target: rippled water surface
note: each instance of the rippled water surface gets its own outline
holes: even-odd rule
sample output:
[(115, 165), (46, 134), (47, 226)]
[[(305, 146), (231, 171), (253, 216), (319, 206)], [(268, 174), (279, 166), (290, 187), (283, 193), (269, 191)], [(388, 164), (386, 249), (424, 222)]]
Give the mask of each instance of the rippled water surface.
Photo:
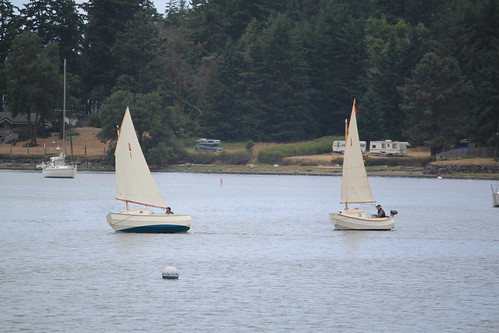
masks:
[[(371, 177), (373, 193), (387, 211), (397, 209), (396, 229), (392, 231), (334, 231), (327, 214), (339, 209), (340, 177), (323, 176), (222, 175), (173, 173), (154, 173), (155, 178), (168, 203), (176, 213), (187, 213), (193, 216), (193, 234), (136, 234), (116, 233), (108, 226), (105, 217), (108, 212), (122, 209), (122, 203), (115, 200), (114, 173), (79, 173), (75, 179), (44, 179), (40, 172), (0, 171), (0, 331), (7, 332), (303, 332), (499, 332), (499, 208), (492, 208), (490, 181)], [(175, 265), (180, 272), (179, 280), (162, 280), (161, 271), (170, 264)]]

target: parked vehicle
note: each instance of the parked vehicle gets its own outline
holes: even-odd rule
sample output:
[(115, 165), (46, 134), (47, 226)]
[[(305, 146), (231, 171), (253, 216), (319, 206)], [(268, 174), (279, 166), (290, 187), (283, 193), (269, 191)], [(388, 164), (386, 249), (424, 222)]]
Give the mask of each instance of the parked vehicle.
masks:
[(407, 142), (403, 142), (388, 140), (382, 141), (371, 141), (369, 150), (372, 155), (376, 155), (399, 156), (405, 156), (407, 153), (407, 147), (411, 145)]
[[(345, 147), (345, 141), (334, 141), (332, 147), (333, 154), (334, 153), (344, 153)], [(365, 152), (367, 148), (367, 144), (366, 141), (360, 141), (361, 151), (364, 152)]]
[(196, 140), (194, 149), (200, 151), (198, 150), (203, 150), (219, 152), (223, 150), (223, 148), (218, 145), (221, 144), (221, 140), (213, 139), (198, 139), (200, 140)]

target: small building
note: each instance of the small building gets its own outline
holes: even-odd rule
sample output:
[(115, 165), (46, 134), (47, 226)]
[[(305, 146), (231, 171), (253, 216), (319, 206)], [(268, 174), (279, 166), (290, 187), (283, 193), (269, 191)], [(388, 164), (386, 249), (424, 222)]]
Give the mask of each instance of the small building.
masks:
[(196, 140), (194, 149), (197, 150), (203, 150), (219, 152), (223, 150), (223, 148), (218, 145), (221, 144), (221, 140), (213, 139), (198, 139), (200, 140)]
[[(334, 141), (332, 147), (333, 154), (334, 153), (338, 153), (343, 154), (345, 149), (345, 141)], [(367, 148), (367, 144), (366, 141), (360, 141), (361, 149), (362, 152), (365, 152)]]
[(382, 141), (371, 141), (369, 150), (372, 155), (400, 156), (404, 156), (407, 155), (407, 147), (411, 145), (407, 142), (403, 142), (388, 140)]
[[(19, 136), (15, 131), (22, 128), (29, 129), (29, 123), (26, 114), (19, 114), (15, 117), (13, 117), (11, 112), (0, 112), (0, 144), (18, 140)], [(33, 113), (31, 115), (31, 119), (34, 120), (37, 114)]]
[[(17, 128), (27, 128), (29, 127), (29, 123), (26, 114), (19, 114), (15, 117), (13, 117), (11, 112), (0, 112), (0, 127), (1, 129), (10, 130)], [(36, 117), (36, 114), (32, 112), (31, 117), (32, 122)]]

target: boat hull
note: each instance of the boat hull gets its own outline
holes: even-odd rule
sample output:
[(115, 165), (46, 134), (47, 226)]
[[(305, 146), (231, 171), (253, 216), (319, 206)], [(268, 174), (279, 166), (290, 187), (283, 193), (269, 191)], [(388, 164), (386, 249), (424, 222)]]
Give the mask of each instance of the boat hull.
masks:
[(492, 202), (493, 200), (493, 206), (495, 207), (499, 207), (499, 192), (495, 192), (494, 194), (493, 192)]
[(42, 169), (42, 171), (43, 177), (48, 178), (74, 178), (76, 174), (77, 170), (77, 166), (75, 165), (66, 165), (64, 166), (46, 167)]
[(493, 184), (492, 186), (491, 184), (492, 192), (492, 199), (493, 207), (499, 207), (499, 184)]
[(344, 210), (337, 213), (329, 213), (330, 219), (335, 228), (341, 230), (391, 230), (394, 226), (394, 216), (390, 216), (383, 218), (372, 218), (367, 216), (364, 210), (355, 208), (354, 209)]
[(140, 209), (136, 210), (131, 210), (118, 213), (109, 213), (107, 216), (107, 220), (109, 224), (115, 231), (139, 233), (179, 233), (188, 231), (190, 229), (192, 219), (190, 215), (164, 214), (153, 213), (148, 211), (147, 209)]

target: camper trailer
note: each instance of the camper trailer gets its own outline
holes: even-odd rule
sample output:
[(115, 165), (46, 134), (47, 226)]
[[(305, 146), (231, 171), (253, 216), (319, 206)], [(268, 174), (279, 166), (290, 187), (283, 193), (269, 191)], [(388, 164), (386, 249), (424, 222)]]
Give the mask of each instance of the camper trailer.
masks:
[(223, 148), (218, 146), (221, 142), (220, 140), (212, 139), (198, 139), (200, 140), (196, 140), (194, 149), (197, 150), (205, 150), (219, 152), (223, 150)]
[(369, 150), (371, 154), (377, 156), (381, 155), (390, 156), (403, 156), (407, 155), (407, 147), (411, 145), (407, 142), (403, 142), (388, 140), (382, 141), (371, 141)]
[[(345, 141), (334, 141), (332, 147), (333, 154), (334, 153), (343, 153), (345, 148)], [(367, 148), (367, 144), (366, 141), (360, 141), (361, 149), (362, 152), (365, 152)]]

